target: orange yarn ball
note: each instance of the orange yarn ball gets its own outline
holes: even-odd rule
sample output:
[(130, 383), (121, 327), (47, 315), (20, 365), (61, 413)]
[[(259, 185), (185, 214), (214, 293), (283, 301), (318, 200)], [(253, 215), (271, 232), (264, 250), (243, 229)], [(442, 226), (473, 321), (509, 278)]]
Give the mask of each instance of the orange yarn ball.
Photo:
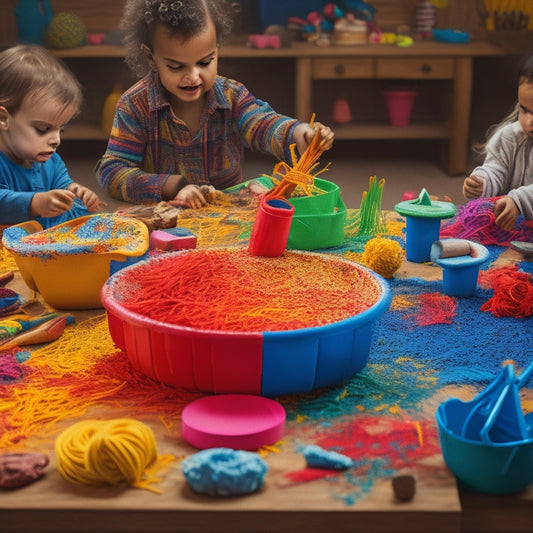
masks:
[(362, 257), (362, 262), (375, 272), (386, 278), (392, 278), (394, 274), (400, 267), (402, 263), (404, 252), (400, 244), (396, 241), (391, 239), (381, 237), (377, 237), (368, 241), (365, 247)]

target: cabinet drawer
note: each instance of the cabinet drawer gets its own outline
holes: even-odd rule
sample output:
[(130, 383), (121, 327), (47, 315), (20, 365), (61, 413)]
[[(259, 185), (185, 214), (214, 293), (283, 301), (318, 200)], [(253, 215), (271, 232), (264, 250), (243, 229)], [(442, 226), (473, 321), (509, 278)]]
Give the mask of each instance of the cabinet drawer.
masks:
[(454, 60), (450, 58), (403, 58), (399, 59), (387, 58), (377, 60), (376, 69), (376, 78), (383, 78), (416, 79), (444, 79), (453, 78), (454, 74)]
[(312, 75), (313, 79), (337, 79), (372, 78), (374, 75), (374, 63), (372, 59), (368, 58), (347, 58), (343, 57), (339, 58), (331, 57), (333, 58), (318, 58), (313, 60), (312, 71)]

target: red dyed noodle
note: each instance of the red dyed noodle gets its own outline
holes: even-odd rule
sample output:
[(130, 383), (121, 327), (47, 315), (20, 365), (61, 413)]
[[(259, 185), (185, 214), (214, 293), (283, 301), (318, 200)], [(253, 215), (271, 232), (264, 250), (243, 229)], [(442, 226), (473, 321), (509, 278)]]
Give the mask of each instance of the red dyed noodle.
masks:
[(232, 249), (210, 249), (163, 256), (156, 262), (151, 261), (121, 272), (121, 292), (116, 297), (126, 309), (160, 322), (207, 330), (239, 331), (250, 332), (289, 330), (319, 326), (339, 321), (361, 313), (376, 303), (381, 293), (380, 285), (370, 272), (351, 263), (310, 254), (285, 253), (281, 258), (266, 258), (253, 256), (245, 248)]

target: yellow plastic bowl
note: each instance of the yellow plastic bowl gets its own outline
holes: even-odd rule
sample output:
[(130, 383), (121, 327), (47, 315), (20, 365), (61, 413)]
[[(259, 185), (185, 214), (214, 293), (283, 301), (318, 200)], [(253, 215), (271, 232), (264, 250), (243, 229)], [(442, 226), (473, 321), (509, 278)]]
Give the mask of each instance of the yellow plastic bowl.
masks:
[(100, 296), (100, 290), (110, 275), (111, 261), (121, 262), (144, 255), (149, 248), (149, 232), (145, 224), (135, 219), (111, 214), (97, 214), (74, 219), (45, 230), (37, 221), (29, 221), (5, 229), (2, 240), (5, 247), (12, 253), (23, 278), (30, 289), (38, 291), (46, 302), (51, 306), (62, 309), (89, 309), (102, 307)]

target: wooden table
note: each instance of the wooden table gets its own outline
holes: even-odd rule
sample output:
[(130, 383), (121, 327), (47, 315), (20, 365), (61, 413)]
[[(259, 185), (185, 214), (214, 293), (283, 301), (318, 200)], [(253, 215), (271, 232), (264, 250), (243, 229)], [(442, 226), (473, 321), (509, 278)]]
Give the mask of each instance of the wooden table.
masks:
[[(488, 496), (457, 488), (455, 479), (445, 466), (439, 452), (424, 460), (424, 469), (417, 471), (417, 490), (414, 500), (400, 503), (394, 499), (390, 476), (375, 480), (371, 487), (352, 503), (340, 496), (347, 485), (341, 475), (309, 482), (293, 482), (286, 474), (304, 470), (305, 462), (297, 446), (305, 443), (307, 430), (328, 432), (328, 426), (301, 425), (299, 420), (287, 420), (286, 435), (276, 451), (266, 454), (269, 471), (265, 485), (260, 492), (241, 498), (213, 498), (197, 495), (189, 489), (180, 468), (180, 459), (197, 451), (186, 443), (176, 434), (169, 435), (159, 420), (152, 418), (148, 422), (156, 434), (159, 453), (173, 453), (178, 459), (158, 485), (164, 494), (158, 495), (144, 490), (121, 487), (96, 488), (71, 484), (63, 479), (55, 468), (54, 454), (44, 479), (22, 489), (0, 492), (0, 532), (5, 533), (66, 533), (70, 532), (163, 533), (176, 532), (199, 533), (293, 533), (298, 531), (347, 533), (357, 531), (377, 533), (393, 532), (426, 533), (466, 532), (475, 533), (523, 533), (533, 531), (533, 489), (516, 496)], [(424, 264), (404, 262), (396, 276), (435, 279), (436, 269)], [(435, 408), (454, 391), (438, 391), (426, 401), (423, 410), (428, 419), (434, 419)], [(90, 411), (87, 415), (109, 417), (115, 415), (108, 407)], [(28, 296), (28, 290), (18, 276), (10, 287)], [(101, 310), (74, 312), (78, 320), (99, 314)], [(513, 261), (520, 257), (510, 249), (500, 262)]]

